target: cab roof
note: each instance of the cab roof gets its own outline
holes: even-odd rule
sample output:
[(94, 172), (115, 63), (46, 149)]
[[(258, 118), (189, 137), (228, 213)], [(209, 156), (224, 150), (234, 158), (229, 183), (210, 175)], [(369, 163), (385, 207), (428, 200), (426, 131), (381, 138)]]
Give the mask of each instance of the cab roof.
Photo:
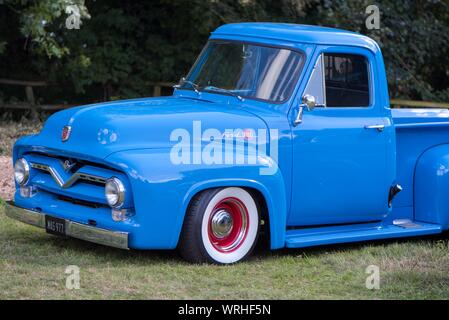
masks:
[(346, 45), (363, 47), (369, 49), (375, 53), (379, 50), (377, 43), (369, 37), (357, 33), (339, 29), (319, 26), (295, 24), (283, 23), (233, 23), (221, 26), (212, 33), (213, 37), (224, 38), (243, 36), (248, 37), (253, 37), (263, 39), (270, 39), (304, 43), (326, 45)]

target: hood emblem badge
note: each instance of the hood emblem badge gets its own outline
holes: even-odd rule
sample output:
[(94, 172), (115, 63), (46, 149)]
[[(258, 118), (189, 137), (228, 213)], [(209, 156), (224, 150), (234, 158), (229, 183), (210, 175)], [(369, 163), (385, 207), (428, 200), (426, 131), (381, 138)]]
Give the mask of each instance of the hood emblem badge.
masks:
[(71, 130), (72, 129), (71, 126), (64, 126), (62, 130), (62, 132), (61, 136), (62, 142), (65, 142), (70, 138)]

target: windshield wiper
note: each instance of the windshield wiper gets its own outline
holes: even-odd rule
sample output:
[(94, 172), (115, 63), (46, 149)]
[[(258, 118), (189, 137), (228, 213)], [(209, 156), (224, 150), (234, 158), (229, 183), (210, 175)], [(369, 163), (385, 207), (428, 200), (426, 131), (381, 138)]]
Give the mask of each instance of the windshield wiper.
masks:
[(234, 92), (230, 90), (213, 86), (208, 86), (203, 89), (205, 90), (214, 91), (218, 92), (222, 92), (227, 93), (235, 97), (240, 101), (242, 101), (244, 100), (241, 96)]
[(199, 85), (193, 82), (194, 81), (187, 80), (184, 76), (177, 85), (173, 86), (175, 88), (180, 88), (185, 84), (189, 84), (198, 95), (199, 93)]

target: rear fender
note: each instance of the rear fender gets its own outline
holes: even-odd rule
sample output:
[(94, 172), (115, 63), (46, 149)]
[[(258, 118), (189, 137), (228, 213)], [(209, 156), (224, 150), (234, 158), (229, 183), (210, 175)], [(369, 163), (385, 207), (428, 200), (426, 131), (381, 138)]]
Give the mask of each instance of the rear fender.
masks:
[(415, 220), (429, 223), (440, 224), (444, 230), (449, 229), (449, 144), (445, 144), (430, 148), (423, 153), (419, 158), (415, 169), (414, 186), (414, 210)]

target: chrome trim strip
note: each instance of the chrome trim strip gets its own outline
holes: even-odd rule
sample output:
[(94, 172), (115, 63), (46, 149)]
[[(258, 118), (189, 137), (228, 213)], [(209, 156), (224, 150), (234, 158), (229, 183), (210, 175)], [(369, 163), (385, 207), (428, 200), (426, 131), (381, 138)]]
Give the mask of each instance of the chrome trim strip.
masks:
[(56, 170), (48, 165), (32, 162), (31, 165), (32, 168), (48, 172), (59, 186), (64, 189), (66, 189), (73, 185), (76, 181), (81, 180), (92, 182), (100, 183), (102, 184), (106, 184), (106, 179), (101, 177), (84, 173), (76, 172), (65, 182), (63, 180)]
[[(66, 235), (72, 237), (91, 242), (121, 249), (129, 249), (128, 244), (128, 237), (129, 233), (125, 232), (113, 231), (82, 224), (69, 220), (65, 219)], [(11, 218), (40, 228), (45, 228), (45, 213), (40, 213), (16, 206), (13, 201), (6, 201), (5, 210), (6, 215)]]

